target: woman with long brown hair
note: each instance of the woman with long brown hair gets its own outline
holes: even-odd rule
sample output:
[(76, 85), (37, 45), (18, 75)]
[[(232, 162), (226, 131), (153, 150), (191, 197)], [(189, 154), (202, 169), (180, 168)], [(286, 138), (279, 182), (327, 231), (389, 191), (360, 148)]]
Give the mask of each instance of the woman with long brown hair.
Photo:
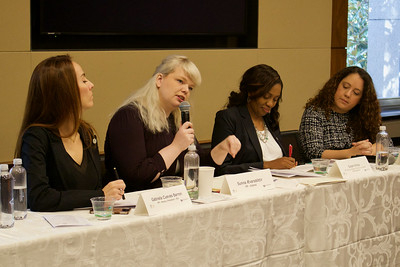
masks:
[(310, 159), (319, 157), (326, 158), (343, 159), (358, 155), (371, 155), (375, 154), (375, 140), (381, 121), (380, 108), (372, 79), (368, 73), (361, 68), (353, 66), (345, 68), (340, 71), (330, 78), (316, 96), (312, 98), (307, 102), (305, 111), (304, 111), (299, 130), (301, 143), (306, 156)]
[(97, 141), (93, 127), (82, 119), (82, 111), (93, 107), (93, 95), (92, 90), (94, 86), (87, 78), (80, 65), (72, 61), (69, 55), (62, 55), (48, 58), (39, 63), (34, 70), (30, 81), (24, 117), (18, 138), (15, 155), (22, 158), (23, 164), (27, 171), (28, 195), (28, 204), (31, 210), (38, 211), (58, 211), (91, 206), (90, 197), (103, 196), (120, 199), (124, 192), (125, 185), (122, 180), (113, 181), (101, 189), (102, 180)]

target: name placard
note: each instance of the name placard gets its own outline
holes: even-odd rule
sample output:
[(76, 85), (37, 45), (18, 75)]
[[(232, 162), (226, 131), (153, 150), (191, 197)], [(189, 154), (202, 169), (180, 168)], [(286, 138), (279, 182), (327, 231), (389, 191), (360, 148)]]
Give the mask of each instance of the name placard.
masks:
[(189, 208), (192, 206), (192, 203), (186, 189), (184, 185), (180, 185), (178, 186), (174, 186), (167, 188), (160, 188), (152, 190), (147, 191), (140, 194), (134, 214), (139, 215), (147, 215), (151, 216), (154, 215), (168, 212), (174, 210)]
[(364, 156), (362, 157), (357, 157), (348, 159), (340, 160), (336, 160), (334, 164), (330, 169), (327, 176), (330, 177), (341, 177), (345, 179), (357, 178), (373, 174), (373, 171), (366, 157)]
[(271, 173), (269, 169), (260, 170), (256, 171), (241, 173), (239, 174), (225, 175), (221, 190), (221, 193), (226, 194), (234, 195), (263, 190), (271, 189), (275, 187), (273, 181)]

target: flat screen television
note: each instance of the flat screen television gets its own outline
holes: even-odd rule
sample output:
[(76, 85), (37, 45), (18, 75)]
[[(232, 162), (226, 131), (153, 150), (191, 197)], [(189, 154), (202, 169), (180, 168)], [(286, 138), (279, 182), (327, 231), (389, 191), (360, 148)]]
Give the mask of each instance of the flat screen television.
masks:
[(257, 48), (258, 20), (258, 0), (117, 0), (31, 0), (31, 50), (116, 49), (154, 49), (217, 48)]

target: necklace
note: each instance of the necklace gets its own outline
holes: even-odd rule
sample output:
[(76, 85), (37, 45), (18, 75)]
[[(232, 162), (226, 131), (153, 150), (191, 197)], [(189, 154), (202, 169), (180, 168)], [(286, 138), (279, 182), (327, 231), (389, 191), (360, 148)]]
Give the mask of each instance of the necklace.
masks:
[(268, 133), (267, 128), (264, 122), (264, 130), (260, 131), (255, 127), (257, 136), (258, 136), (259, 140), (260, 140), (264, 143), (266, 143), (268, 140)]

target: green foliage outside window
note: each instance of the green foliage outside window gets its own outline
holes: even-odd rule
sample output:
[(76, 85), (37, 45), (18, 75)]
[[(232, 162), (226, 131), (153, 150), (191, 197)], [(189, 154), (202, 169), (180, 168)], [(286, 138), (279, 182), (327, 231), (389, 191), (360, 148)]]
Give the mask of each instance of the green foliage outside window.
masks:
[(369, 0), (348, 0), (348, 11), (347, 50), (347, 66), (358, 66), (362, 68), (367, 69), (367, 61), (368, 39), (368, 28), (369, 6)]

